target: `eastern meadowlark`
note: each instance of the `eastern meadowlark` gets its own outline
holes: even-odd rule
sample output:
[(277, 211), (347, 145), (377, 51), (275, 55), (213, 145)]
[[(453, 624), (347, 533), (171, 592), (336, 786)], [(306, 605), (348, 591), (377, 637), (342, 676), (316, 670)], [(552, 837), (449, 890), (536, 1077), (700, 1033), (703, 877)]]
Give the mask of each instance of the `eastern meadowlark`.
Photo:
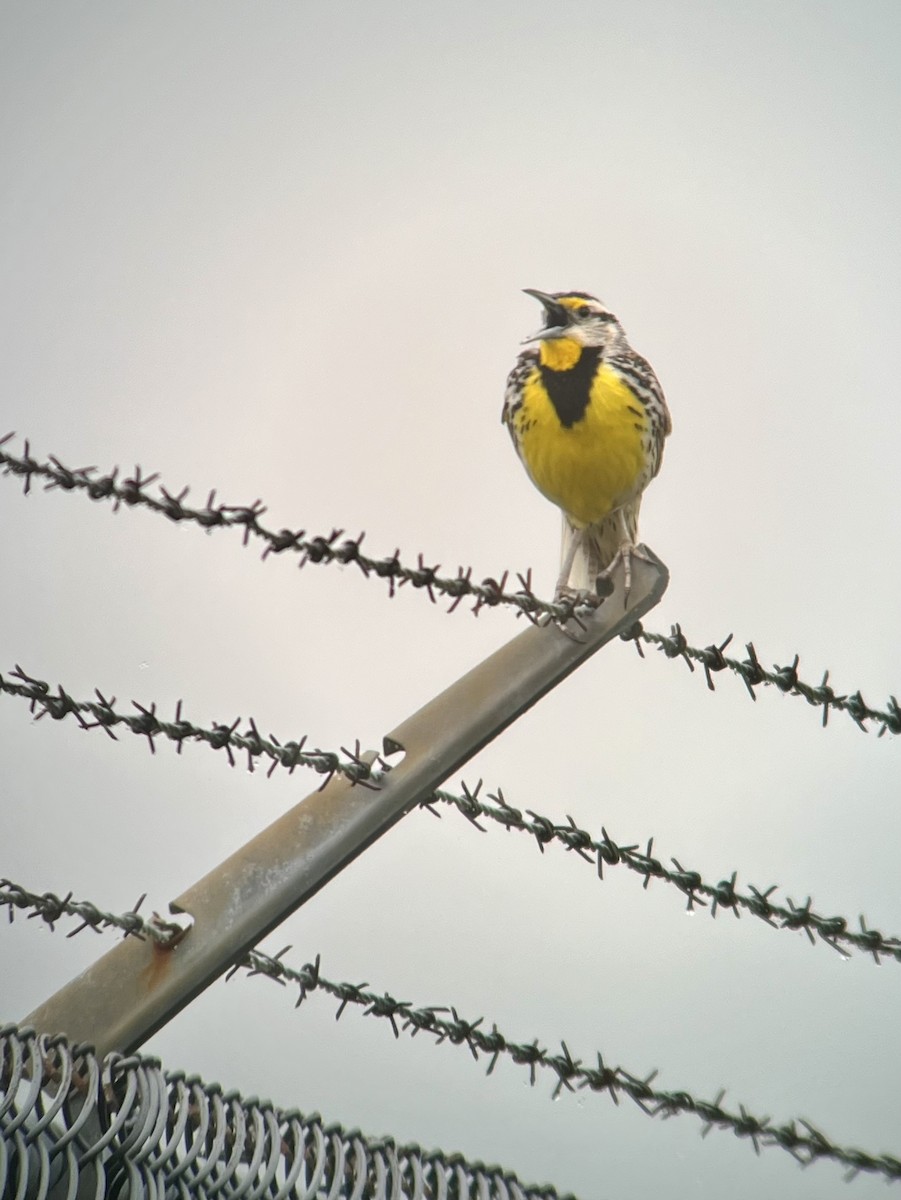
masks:
[(608, 593), (610, 576), (619, 561), (623, 564), (627, 597), (631, 582), (631, 559), (646, 557), (636, 542), (641, 494), (659, 470), (671, 420), (660, 384), (648, 362), (632, 349), (617, 318), (598, 299), (579, 291), (549, 293), (524, 289), (544, 306), (545, 326), (527, 340), (508, 378), (502, 416), (525, 468), (536, 487), (563, 511), (563, 547), (557, 597)]

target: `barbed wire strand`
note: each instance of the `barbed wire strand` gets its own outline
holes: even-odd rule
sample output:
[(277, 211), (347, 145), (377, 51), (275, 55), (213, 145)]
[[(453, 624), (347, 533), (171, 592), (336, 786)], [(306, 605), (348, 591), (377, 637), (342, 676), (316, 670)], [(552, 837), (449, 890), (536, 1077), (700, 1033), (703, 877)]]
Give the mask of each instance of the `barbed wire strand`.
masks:
[(196, 725), (182, 716), (182, 700), (177, 701), (174, 720), (168, 721), (158, 716), (155, 702), (148, 707), (132, 700), (136, 713), (125, 713), (115, 710), (116, 696), (108, 698), (95, 688), (96, 700), (76, 700), (59, 684), (55, 692), (47, 682), (30, 676), (17, 664), (8, 678), (0, 674), (0, 693), (29, 700), (29, 708), (37, 721), (48, 715), (57, 722), (73, 716), (83, 730), (102, 729), (112, 740), (118, 740), (115, 730), (121, 727), (146, 739), (152, 754), (156, 752), (155, 738), (162, 738), (174, 742), (180, 755), (185, 741), (203, 743), (215, 750), (224, 750), (231, 766), (235, 765), (235, 751), (247, 754), (247, 769), (252, 773), (260, 756), (270, 758), (269, 776), (280, 766), (292, 773), (299, 766), (307, 767), (325, 776), (323, 788), (337, 772), (363, 786), (377, 788), (377, 772), (387, 766), (381, 758), (371, 765), (362, 760), (359, 742), (353, 750), (342, 749), (342, 755), (319, 749), (306, 749), (307, 736), (281, 743), (271, 733), (268, 738), (261, 736), (253, 719), (249, 717), (246, 730), (239, 732), (240, 716), (229, 724), (213, 724), (211, 729)]
[[(672, 1091), (654, 1087), (657, 1069), (642, 1078), (620, 1066), (608, 1066), (600, 1052), (596, 1053), (597, 1067), (588, 1066), (573, 1056), (563, 1040), (559, 1052), (553, 1052), (535, 1039), (527, 1043), (516, 1042), (502, 1033), (495, 1022), (486, 1030), (484, 1018), (464, 1019), (453, 1006), (419, 1006), (368, 990), (368, 983), (334, 982), (321, 974), (321, 955), (297, 969), (283, 961), (293, 947), (287, 946), (274, 956), (252, 949), (230, 968), (226, 981), (241, 969), (251, 976), (264, 976), (282, 986), (297, 985), (297, 1008), (315, 991), (322, 991), (338, 1002), (337, 1020), (350, 1004), (389, 1023), (396, 1040), (404, 1032), (414, 1037), (422, 1031), (433, 1036), (438, 1044), (466, 1045), (476, 1062), (488, 1058), (487, 1075), (493, 1073), (502, 1055), (528, 1070), (533, 1087), (541, 1070), (556, 1078), (552, 1094), (555, 1099), (564, 1091), (588, 1090), (608, 1094), (617, 1105), (621, 1094), (631, 1098), (646, 1115), (668, 1117), (688, 1113), (701, 1119), (703, 1137), (714, 1127), (732, 1131), (737, 1137), (751, 1141), (757, 1154), (763, 1147), (779, 1146), (805, 1167), (818, 1160), (832, 1160), (847, 1168), (849, 1179), (861, 1172), (882, 1174), (888, 1179), (901, 1179), (901, 1160), (887, 1154), (877, 1154), (836, 1144), (806, 1119), (798, 1118), (779, 1124), (751, 1113), (741, 1104), (734, 1112), (723, 1107), (724, 1089), (711, 1101), (700, 1099), (685, 1090)], [(106, 912), (91, 903), (31, 892), (7, 879), (0, 881), (0, 906), (8, 906), (11, 920), (15, 910), (31, 909), (30, 916), (40, 918), (53, 929), (64, 913), (81, 919), (77, 933), (89, 925), (97, 930), (117, 927), (127, 936), (151, 937), (160, 944), (172, 946), (184, 935), (182, 929), (155, 916), (148, 920), (138, 914), (139, 905), (125, 915)]]
[(7, 907), (8, 919), (12, 924), (16, 912), (28, 911), (28, 919), (39, 919), (55, 933), (57, 923), (65, 916), (78, 918), (80, 923), (65, 936), (71, 939), (90, 927), (95, 933), (117, 928), (125, 937), (132, 936), (144, 941), (148, 936), (163, 946), (173, 946), (184, 935), (184, 927), (175, 922), (166, 920), (155, 913), (149, 918), (142, 915), (139, 911), (146, 898), (146, 892), (140, 896), (131, 910), (121, 914), (105, 911), (92, 902), (75, 900), (71, 891), (61, 897), (52, 892), (36, 893), (9, 879), (3, 878), (0, 882), (0, 908)]
[(811, 896), (800, 906), (787, 897), (781, 904), (771, 898), (779, 885), (760, 889), (748, 883), (746, 893), (737, 888), (738, 872), (714, 884), (705, 881), (699, 872), (684, 867), (672, 857), (673, 870), (653, 854), (654, 837), (649, 838), (643, 852), (637, 843), (623, 846), (614, 841), (602, 825), (602, 838), (595, 838), (569, 817), (564, 825), (530, 809), (524, 813), (507, 802), (501, 789), (487, 795), (487, 802), (480, 799), (481, 781), (472, 789), (462, 782), (462, 796), (439, 788), (423, 805), (437, 816), (436, 801), (455, 809), (480, 831), (485, 831), (478, 821), (483, 817), (504, 827), (533, 837), (542, 853), (546, 845), (555, 842), (596, 868), (598, 879), (604, 879), (604, 868), (622, 864), (642, 877), (645, 891), (655, 878), (673, 886), (687, 897), (687, 911), (706, 907), (714, 919), (720, 910), (730, 910), (738, 918), (744, 911), (774, 928), (805, 932), (811, 944), (821, 940), (846, 958), (851, 948), (871, 955), (878, 966), (884, 957), (901, 962), (901, 938), (888, 936), (868, 927), (864, 915), (859, 916), (859, 930), (854, 929), (848, 919), (840, 916), (825, 917), (814, 910)]
[[(45, 489), (82, 492), (95, 501), (112, 501), (114, 508), (142, 506), (177, 522), (191, 522), (208, 531), (232, 527), (242, 528), (245, 547), (253, 537), (265, 542), (262, 557), (288, 552), (300, 556), (299, 567), (309, 564), (356, 564), (365, 577), (385, 579), (391, 597), (397, 588), (407, 584), (426, 593), (434, 604), (439, 595), (452, 601), (447, 611), (454, 611), (464, 597), (473, 599), (472, 611), (477, 614), (485, 607), (510, 606), (532, 622), (543, 616), (564, 623), (580, 611), (569, 601), (547, 602), (534, 593), (530, 570), (516, 574), (517, 590), (507, 590), (510, 571), (475, 582), (470, 568), (459, 567), (455, 576), (439, 576), (440, 565), (428, 566), (420, 553), (414, 567), (401, 561), (399, 549), (391, 556), (375, 558), (361, 550), (365, 534), (349, 539), (340, 528), (327, 535), (308, 536), (305, 530), (269, 529), (260, 522), (267, 509), (259, 499), (248, 505), (217, 504), (215, 490), (211, 491), (205, 505), (198, 509), (185, 503), (190, 488), (185, 487), (175, 495), (158, 483), (159, 473), (144, 474), (138, 466), (133, 475), (120, 479), (118, 467), (101, 476), (95, 467), (71, 469), (54, 456), (42, 462), (32, 457), (27, 439), (20, 457), (2, 448), (15, 434), (0, 438), (0, 470), (21, 479), (27, 495), (35, 478), (45, 481)], [(752, 699), (757, 699), (756, 686), (773, 686), (785, 694), (799, 696), (821, 710), (824, 727), (832, 711), (845, 712), (862, 731), (878, 726), (878, 735), (901, 733), (901, 707), (893, 694), (882, 709), (867, 704), (859, 689), (852, 694), (839, 694), (830, 686), (828, 669), (819, 685), (810, 684), (799, 677), (800, 658), (796, 653), (791, 664), (765, 668), (752, 642), (746, 643), (746, 658), (740, 659), (724, 654), (733, 637), (703, 647), (691, 644), (677, 623), (668, 635), (646, 630), (640, 621), (620, 636), (633, 643), (643, 658), (642, 644), (655, 647), (669, 659), (682, 659), (693, 673), (696, 664), (702, 667), (708, 688), (715, 691), (714, 674), (727, 669), (743, 680)], [(156, 494), (147, 490), (156, 485)]]
[[(653, 855), (653, 836), (643, 852), (633, 845), (618, 845), (603, 828), (599, 839), (577, 826), (570, 816), (567, 824), (559, 824), (533, 810), (521, 811), (508, 803), (501, 788), (481, 800), (481, 781), (472, 789), (462, 783), (462, 796), (439, 788), (421, 804), (437, 815), (435, 804), (442, 803), (461, 813), (475, 828), (484, 831), (480, 817), (533, 837), (541, 850), (552, 841), (596, 866), (600, 880), (605, 866), (623, 865), (642, 876), (645, 889), (654, 878), (674, 886), (687, 897), (687, 909), (708, 907), (713, 918), (722, 909), (753, 915), (773, 928), (803, 931), (813, 944), (818, 938), (845, 956), (852, 949), (871, 954), (877, 964), (885, 957), (901, 963), (901, 939), (869, 927), (861, 914), (857, 930), (846, 917), (818, 914), (810, 897), (800, 906), (787, 897), (783, 904), (771, 899), (777, 884), (761, 890), (749, 884), (746, 893), (737, 888), (738, 871), (715, 884), (705, 882), (701, 874), (671, 859), (672, 869)], [(300, 765), (324, 775), (324, 787), (336, 773), (361, 786), (377, 789), (389, 766), (379, 757), (370, 766), (362, 756), (359, 740), (352, 750), (305, 749), (307, 737), (283, 742), (271, 735), (262, 738), (252, 717), (242, 733), (238, 728), (242, 719), (204, 729), (183, 717), (181, 700), (177, 702), (174, 722), (158, 717), (155, 704), (147, 706), (134, 703), (136, 714), (117, 712), (115, 696), (108, 700), (95, 688), (96, 701), (76, 700), (59, 685), (55, 692), (47, 682), (32, 677), (17, 666), (9, 679), (0, 674), (0, 693), (28, 700), (36, 720), (48, 715), (57, 721), (73, 715), (84, 730), (99, 728), (115, 739), (114, 728), (121, 726), (146, 739), (154, 754), (156, 736), (175, 742), (179, 754), (185, 741), (196, 742), (226, 753), (230, 766), (236, 766), (235, 752), (246, 754), (247, 769), (253, 773), (257, 759), (269, 758), (268, 777), (280, 766), (291, 773)]]
[(367, 983), (334, 982), (321, 976), (320, 957), (298, 969), (287, 966), (282, 959), (293, 948), (289, 945), (272, 957), (254, 949), (241, 965), (251, 976), (264, 975), (281, 984), (295, 983), (300, 990), (294, 1007), (299, 1007), (312, 991), (321, 990), (340, 1003), (335, 1017), (339, 1020), (349, 1003), (362, 1008), (363, 1014), (388, 1021), (397, 1040), (403, 1031), (414, 1038), (420, 1031), (432, 1034), (438, 1044), (448, 1041), (455, 1045), (466, 1045), (477, 1062), (481, 1054), (489, 1059), (486, 1074), (492, 1074), (502, 1055), (528, 1068), (532, 1087), (539, 1069), (556, 1076), (552, 1096), (555, 1100), (564, 1089), (570, 1092), (586, 1089), (596, 1093), (607, 1092), (617, 1105), (621, 1093), (631, 1098), (646, 1115), (666, 1118), (691, 1113), (703, 1122), (702, 1137), (715, 1127), (732, 1131), (737, 1137), (750, 1140), (758, 1156), (762, 1147), (777, 1146), (792, 1155), (803, 1167), (827, 1158), (846, 1167), (849, 1181), (861, 1172), (881, 1174), (887, 1179), (901, 1179), (901, 1159), (887, 1154), (876, 1154), (835, 1144), (819, 1129), (802, 1117), (775, 1126), (769, 1116), (757, 1117), (739, 1103), (737, 1112), (722, 1108), (725, 1088), (711, 1101), (699, 1099), (686, 1090), (670, 1091), (652, 1086), (658, 1074), (657, 1068), (642, 1078), (620, 1066), (609, 1067), (598, 1050), (594, 1068), (573, 1057), (564, 1040), (557, 1054), (540, 1045), (537, 1038), (528, 1043), (518, 1043), (505, 1036), (494, 1022), (486, 1031), (484, 1019), (464, 1020), (453, 1006), (418, 1006), (394, 998), (388, 993), (369, 992)]

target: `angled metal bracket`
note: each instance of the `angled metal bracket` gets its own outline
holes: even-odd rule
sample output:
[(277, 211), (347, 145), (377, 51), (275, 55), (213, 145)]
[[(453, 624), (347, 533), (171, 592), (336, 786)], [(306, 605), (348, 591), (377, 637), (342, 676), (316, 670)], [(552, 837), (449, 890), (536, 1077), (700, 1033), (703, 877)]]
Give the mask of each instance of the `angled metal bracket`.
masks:
[(622, 571), (617, 571), (615, 591), (602, 606), (586, 617), (577, 642), (553, 626), (530, 628), (497, 650), (384, 738), (385, 754), (404, 752), (403, 760), (383, 776), (376, 792), (337, 776), (321, 791), (313, 792), (170, 904), (173, 912), (189, 914), (193, 923), (180, 941), (170, 946), (128, 937), (22, 1020), (41, 1032), (66, 1034), (73, 1041), (93, 1044), (98, 1055), (135, 1050), (319, 889), (497, 735), (602, 646), (620, 634), (659, 602), (669, 581), (666, 567), (656, 558), (651, 562), (635, 559), (628, 606), (624, 605)]

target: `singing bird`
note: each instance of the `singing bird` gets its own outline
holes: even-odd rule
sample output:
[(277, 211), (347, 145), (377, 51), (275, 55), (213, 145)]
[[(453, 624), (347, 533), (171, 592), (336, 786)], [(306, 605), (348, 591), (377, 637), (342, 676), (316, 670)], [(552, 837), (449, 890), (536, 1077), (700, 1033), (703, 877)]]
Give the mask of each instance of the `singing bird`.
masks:
[(544, 307), (544, 327), (527, 339), (508, 378), (502, 416), (521, 460), (534, 485), (563, 512), (563, 542), (561, 568), (556, 590), (557, 598), (608, 594), (610, 578), (619, 561), (623, 563), (626, 597), (631, 584), (631, 559), (648, 557), (637, 543), (638, 516), (642, 493), (660, 469), (665, 438), (671, 431), (671, 418), (661, 387), (649, 363), (632, 349), (619, 320), (600, 300), (579, 290), (551, 293), (523, 289)]

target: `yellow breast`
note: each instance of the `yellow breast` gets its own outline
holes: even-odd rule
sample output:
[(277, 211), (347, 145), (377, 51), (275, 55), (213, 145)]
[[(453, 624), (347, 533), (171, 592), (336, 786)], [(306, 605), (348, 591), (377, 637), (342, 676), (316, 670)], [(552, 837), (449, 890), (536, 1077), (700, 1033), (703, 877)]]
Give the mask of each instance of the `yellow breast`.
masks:
[(602, 363), (586, 384), (587, 400), (582, 414), (565, 424), (545, 385), (540, 367), (536, 366), (525, 381), (521, 405), (513, 420), (520, 455), (534, 483), (546, 497), (559, 506), (578, 527), (600, 521), (615, 509), (635, 496), (646, 482), (646, 447), (648, 422), (643, 405), (615, 371)]

